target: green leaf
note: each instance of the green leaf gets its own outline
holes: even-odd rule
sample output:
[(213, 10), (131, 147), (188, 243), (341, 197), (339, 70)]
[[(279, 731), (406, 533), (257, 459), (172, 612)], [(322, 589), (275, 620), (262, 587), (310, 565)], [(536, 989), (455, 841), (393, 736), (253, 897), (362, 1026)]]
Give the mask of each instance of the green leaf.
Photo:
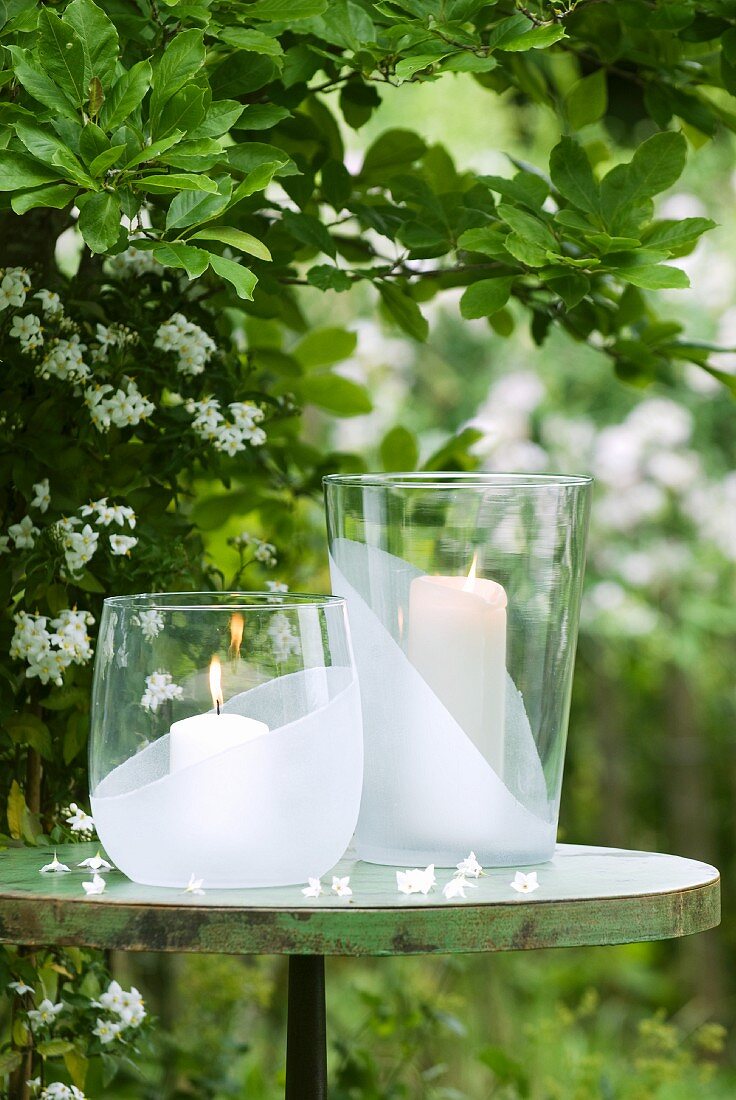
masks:
[(608, 103), (606, 73), (605, 68), (601, 68), (578, 81), (574, 84), (565, 97), (563, 106), (572, 129), (576, 130), (599, 120), (605, 115)]
[(416, 469), (419, 457), (419, 450), (417, 440), (413, 433), (403, 426), (399, 425), (387, 432), (380, 444), (380, 456), (383, 470), (387, 472), (412, 471)]
[(207, 251), (178, 242), (168, 243), (164, 242), (153, 247), (153, 255), (164, 266), (186, 270), (190, 278), (196, 278), (203, 274), (209, 265), (211, 257)]
[(239, 49), (272, 57), (279, 57), (283, 56), (283, 50), (278, 39), (255, 29), (242, 27), (228, 27), (220, 29), (216, 34), (219, 39)]
[(119, 47), (117, 30), (105, 12), (91, 0), (73, 0), (64, 10), (63, 21), (76, 31), (82, 44), (84, 59), (84, 80), (86, 87), (94, 77), (106, 84), (113, 74), (118, 56)]
[(152, 74), (151, 65), (147, 60), (143, 60), (121, 75), (106, 96), (99, 118), (100, 124), (105, 130), (112, 133), (140, 106), (151, 84)]
[(63, 1055), (67, 1053), (73, 1049), (73, 1043), (68, 1040), (57, 1038), (38, 1043), (36, 1048), (43, 1057), (51, 1057)]
[(187, 239), (192, 240), (198, 239), (219, 241), (268, 262), (272, 259), (270, 251), (263, 242), (251, 234), (231, 227), (223, 226), (216, 226), (211, 229), (198, 231)]
[(174, 191), (188, 190), (213, 194), (217, 194), (217, 186), (215, 182), (207, 177), (190, 174), (180, 174), (172, 173), (168, 175), (162, 174), (155, 174), (139, 178), (135, 182), (136, 189), (153, 193), (164, 193)]
[(163, 108), (173, 95), (181, 88), (197, 73), (204, 63), (206, 55), (202, 32), (193, 28), (177, 34), (167, 46), (153, 72), (152, 82), (153, 88), (150, 105), (151, 127), (155, 130)]
[(23, 1060), (23, 1056), (20, 1051), (12, 1050), (8, 1050), (0, 1054), (0, 1077), (8, 1075), (14, 1072), (21, 1064)]
[(163, 136), (173, 132), (184, 132), (196, 129), (202, 122), (206, 116), (205, 97), (205, 90), (193, 84), (180, 90), (168, 100), (161, 110), (155, 130), (156, 136)]
[(252, 169), (238, 186), (233, 194), (233, 204), (267, 187), (281, 166), (281, 162), (267, 162)]
[(410, 130), (394, 129), (383, 132), (369, 147), (365, 155), (360, 177), (379, 177), (383, 179), (389, 175), (407, 167), (422, 156), (426, 150), (426, 146), (418, 134)]
[(257, 282), (256, 276), (248, 269), (231, 260), (209, 253), (209, 263), (214, 272), (232, 284), (240, 298), (252, 301), (253, 291)]
[(323, 291), (332, 290), (339, 292), (349, 291), (353, 283), (345, 271), (333, 266), (325, 264), (312, 267), (307, 273), (307, 281), (313, 286)]
[(75, 105), (80, 107), (86, 102), (88, 83), (85, 79), (85, 59), (83, 46), (80, 38), (75, 29), (61, 20), (57, 14), (48, 8), (42, 8), (39, 21), (38, 51), (47, 74), (70, 98)]
[(7, 801), (7, 817), (9, 833), (15, 839), (20, 839), (22, 835), (23, 821), (25, 815), (27, 811), (24, 795), (17, 781), (13, 778), (10, 788)]
[(500, 277), (478, 281), (470, 285), (463, 294), (460, 304), (461, 315), (466, 319), (471, 319), (491, 316), (503, 307), (508, 301), (513, 283), (513, 277)]
[(31, 155), (46, 164), (61, 167), (63, 174), (77, 182), (92, 182), (81, 163), (65, 143), (56, 134), (50, 126), (42, 126), (28, 120), (20, 120), (14, 124), (15, 133)]
[(0, 191), (13, 191), (17, 189), (38, 186), (58, 180), (64, 175), (60, 169), (48, 167), (25, 154), (9, 152), (5, 150), (0, 150)]
[(568, 310), (574, 308), (585, 296), (588, 292), (590, 287), (589, 281), (585, 276), (573, 273), (569, 275), (545, 279), (546, 286), (560, 297)]
[(506, 238), (504, 244), (507, 251), (511, 256), (526, 266), (537, 268), (542, 267), (549, 263), (550, 257), (548, 251), (518, 233), (511, 233)]
[(653, 264), (633, 267), (616, 268), (614, 274), (637, 287), (653, 290), (662, 289), (683, 289), (690, 286), (690, 282), (686, 273), (682, 269), (666, 265)]
[(37, 716), (29, 713), (12, 715), (5, 719), (4, 726), (12, 741), (17, 744), (28, 745), (35, 749), (46, 759), (51, 759), (53, 754), (51, 736), (48, 726)]
[(291, 352), (304, 368), (309, 369), (328, 366), (341, 361), (351, 356), (357, 345), (357, 334), (344, 328), (329, 327), (310, 331), (297, 345)]
[(90, 163), (89, 168), (90, 175), (94, 177), (102, 176), (108, 169), (120, 159), (126, 149), (126, 145), (116, 145), (109, 148), (101, 153)]
[(316, 216), (286, 210), (282, 216), (282, 223), (285, 230), (298, 241), (330, 256), (334, 259), (336, 255), (336, 245), (326, 226)]
[(129, 169), (137, 166), (141, 164), (150, 162), (179, 142), (184, 136), (183, 131), (176, 130), (167, 135), (145, 146), (126, 161), (124, 165), (125, 169)]
[(553, 184), (559, 193), (578, 210), (598, 215), (600, 207), (600, 191), (588, 158), (579, 144), (569, 137), (563, 137), (550, 154), (550, 173)]
[(72, 202), (77, 193), (78, 187), (66, 184), (53, 184), (27, 191), (17, 191), (11, 198), (11, 206), (16, 214), (23, 214), (32, 209), (45, 208), (62, 209)]
[(354, 416), (368, 414), (372, 409), (372, 402), (366, 389), (357, 383), (332, 372), (324, 372), (310, 375), (300, 383), (299, 389), (304, 401), (341, 416)]
[[(234, 127), (246, 109), (244, 105), (232, 100), (220, 100), (209, 105), (204, 119), (196, 128), (189, 133), (188, 137), (193, 140), (209, 137), (214, 138), (222, 136)], [(289, 112), (275, 108), (281, 117), (288, 117)], [(268, 126), (274, 124), (269, 122)]]
[(320, 15), (328, 9), (328, 0), (257, 0), (247, 6), (247, 18), (266, 21), (284, 21), (287, 25), (291, 22)]
[(566, 33), (562, 25), (545, 26), (535, 27), (523, 34), (499, 44), (496, 48), (506, 52), (520, 52), (532, 49), (545, 49), (566, 37)]
[(376, 284), (385, 307), (401, 329), (417, 340), (426, 341), (429, 331), (428, 323), (414, 299), (408, 294), (392, 283), (382, 280)]
[(36, 63), (26, 52), (15, 46), (6, 47), (13, 58), (13, 67), (16, 77), (29, 95), (64, 118), (77, 121), (79, 116), (73, 102), (45, 71), (38, 68)]
[(93, 253), (104, 253), (114, 245), (120, 233), (120, 204), (116, 194), (106, 191), (102, 191), (94, 194), (80, 196), (78, 203), (80, 210), (78, 226), (85, 242)]
[(680, 220), (665, 220), (654, 223), (647, 231), (644, 236), (644, 243), (649, 247), (661, 247), (673, 250), (677, 250), (689, 245), (704, 233), (716, 227), (716, 223), (710, 219), (698, 217), (693, 217)]
[(225, 210), (229, 203), (232, 189), (232, 180), (229, 178), (218, 181), (218, 194), (212, 195), (189, 191), (183, 191), (174, 196), (169, 206), (166, 218), (166, 226), (167, 230), (187, 227), (200, 224), (218, 216)]
[(553, 232), (542, 220), (527, 212), (516, 207), (505, 204), (500, 204), (497, 210), (499, 216), (518, 234), (531, 243), (535, 244), (539, 247), (554, 252), (559, 252), (559, 244)]
[(625, 235), (631, 209), (668, 188), (680, 177), (685, 165), (687, 150), (686, 140), (681, 133), (668, 131), (654, 135), (638, 148), (629, 164), (619, 165), (609, 171), (602, 181), (600, 189), (601, 210), (608, 229), (614, 234), (621, 232)]

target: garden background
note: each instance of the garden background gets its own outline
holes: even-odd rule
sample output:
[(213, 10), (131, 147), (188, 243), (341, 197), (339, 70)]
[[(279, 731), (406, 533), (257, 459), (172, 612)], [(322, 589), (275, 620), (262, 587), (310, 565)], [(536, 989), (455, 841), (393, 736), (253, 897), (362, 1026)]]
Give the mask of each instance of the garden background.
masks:
[[(320, 478), (329, 470), (434, 468), (590, 472), (597, 478), (562, 810), (561, 840), (691, 854), (721, 867), (729, 913), (733, 859), (736, 483), (732, 371), (736, 369), (735, 163), (736, 4), (720, 3), (479, 4), (469, 0), (366, 3), (123, 3), (41, 5), (14, 0), (2, 8), (0, 92), (0, 353), (3, 373), (0, 586), (3, 594), (0, 783), (8, 817), (0, 843), (39, 845), (39, 867), (57, 841), (78, 836), (69, 803), (86, 807), (85, 758), (92, 648), (103, 594), (215, 586), (328, 589)], [(335, 1099), (668, 1100), (731, 1098), (736, 1088), (734, 924), (680, 943), (446, 959), (331, 960), (328, 965), (331, 1094)], [(29, 1027), (27, 1002), (10, 990), (0, 1004), (1, 1066), (10, 1096), (22, 1096), (28, 1067), (99, 1097), (279, 1097), (283, 1087), (285, 960), (124, 956), (66, 950), (28, 956), (11, 949), (0, 955), (0, 985), (23, 980), (66, 1007), (49, 1029)], [(144, 993), (147, 1019), (108, 1044), (93, 1031), (109, 974)], [(594, 180), (630, 161), (605, 187)]]

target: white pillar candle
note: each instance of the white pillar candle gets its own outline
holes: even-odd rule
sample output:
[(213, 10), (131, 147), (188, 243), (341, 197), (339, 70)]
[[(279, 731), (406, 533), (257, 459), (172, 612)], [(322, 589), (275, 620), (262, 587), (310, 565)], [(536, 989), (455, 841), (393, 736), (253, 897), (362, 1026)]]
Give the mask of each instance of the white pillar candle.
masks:
[(408, 657), (443, 704), (499, 776), (503, 778), (506, 680), (506, 615), (507, 597), (503, 586), (494, 581), (475, 577), (473, 567), (468, 577), (424, 576), (413, 579), (410, 588), (408, 637)]
[(233, 747), (248, 742), (269, 732), (269, 728), (266, 723), (238, 714), (222, 713), (221, 671), (219, 659), (214, 656), (210, 669), (210, 685), (215, 709), (199, 715), (195, 715), (172, 724), (169, 733), (169, 755), (170, 773), (174, 773)]

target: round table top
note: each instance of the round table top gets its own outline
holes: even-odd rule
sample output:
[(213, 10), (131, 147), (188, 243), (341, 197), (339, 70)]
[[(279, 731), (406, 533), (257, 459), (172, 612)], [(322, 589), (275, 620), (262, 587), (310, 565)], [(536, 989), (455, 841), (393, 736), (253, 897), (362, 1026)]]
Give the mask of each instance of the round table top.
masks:
[(316, 899), (305, 899), (299, 887), (207, 891), (201, 895), (137, 885), (115, 870), (107, 874), (104, 893), (90, 897), (82, 890), (91, 873), (77, 864), (98, 851), (96, 842), (61, 846), (57, 857), (72, 869), (69, 873), (39, 873), (53, 855), (45, 848), (15, 848), (0, 852), (0, 942), (31, 945), (60, 944), (131, 950), (261, 954), (398, 955), (492, 951), (620, 943), (678, 937), (714, 927), (720, 921), (720, 881), (717, 869), (693, 860), (663, 854), (560, 844), (552, 860), (536, 867), (539, 889), (523, 894), (511, 889), (515, 868), (494, 868), (478, 879), (465, 898), (445, 899), (441, 888), (451, 877), (451, 869), (437, 869), (437, 884), (427, 895), (398, 892), (395, 867), (374, 865), (346, 858), (333, 872), (350, 878), (351, 897), (339, 897), (328, 890), (332, 879), (325, 877), (326, 893)]

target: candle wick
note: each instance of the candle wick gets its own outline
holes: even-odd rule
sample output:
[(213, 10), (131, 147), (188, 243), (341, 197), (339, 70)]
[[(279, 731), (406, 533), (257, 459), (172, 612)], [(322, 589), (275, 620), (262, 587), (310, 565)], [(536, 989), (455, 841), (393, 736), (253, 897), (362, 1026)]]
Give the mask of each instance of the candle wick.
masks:
[(216, 701), (216, 713), (218, 717), (220, 714), (220, 703), (219, 699), (217, 700)]

